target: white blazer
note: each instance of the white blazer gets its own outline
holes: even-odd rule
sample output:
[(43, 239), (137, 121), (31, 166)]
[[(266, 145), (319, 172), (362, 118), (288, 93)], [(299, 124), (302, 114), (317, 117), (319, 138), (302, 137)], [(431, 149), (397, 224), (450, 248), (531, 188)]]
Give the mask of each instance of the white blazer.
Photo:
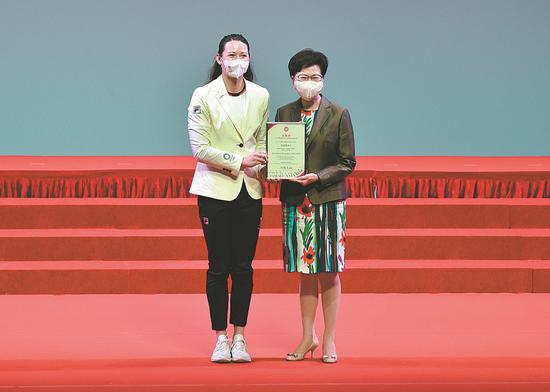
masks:
[(236, 112), (227, 101), (234, 97), (228, 96), (222, 76), (194, 91), (188, 110), (188, 132), (193, 155), (198, 161), (190, 190), (194, 194), (227, 201), (234, 200), (241, 191), (243, 180), (250, 196), (255, 199), (261, 198), (263, 191), (260, 178), (261, 164), (241, 171), (240, 167), (244, 157), (254, 151), (265, 151), (266, 123), (268, 118), (269, 94), (267, 89), (246, 80), (246, 91), (244, 95), (244, 110)]

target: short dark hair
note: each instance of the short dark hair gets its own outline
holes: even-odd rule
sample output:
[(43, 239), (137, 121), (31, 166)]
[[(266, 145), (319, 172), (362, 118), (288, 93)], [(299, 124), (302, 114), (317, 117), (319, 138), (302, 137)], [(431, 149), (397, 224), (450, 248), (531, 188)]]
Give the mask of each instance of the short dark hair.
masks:
[[(221, 56), (225, 48), (226, 43), (233, 41), (239, 41), (244, 43), (247, 47), (250, 56), (250, 46), (248, 42), (244, 36), (240, 34), (230, 34), (223, 37), (220, 41), (217, 54)], [(209, 79), (210, 82), (216, 79), (222, 73), (221, 66), (215, 59), (214, 62), (210, 70)], [(248, 69), (244, 76), (245, 79), (254, 82), (254, 74), (250, 63)]]
[(324, 76), (326, 73), (328, 66), (328, 60), (326, 56), (322, 53), (309, 48), (307, 48), (300, 51), (293, 56), (292, 57), (289, 62), (288, 65), (289, 72), (291, 77), (293, 77), (304, 68), (316, 65), (320, 66), (321, 74)]

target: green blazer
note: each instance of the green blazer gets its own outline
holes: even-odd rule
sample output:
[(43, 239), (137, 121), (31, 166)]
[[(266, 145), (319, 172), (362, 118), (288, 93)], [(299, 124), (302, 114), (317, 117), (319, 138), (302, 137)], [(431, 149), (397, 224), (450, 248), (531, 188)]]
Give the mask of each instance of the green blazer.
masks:
[[(280, 195), (280, 200), (289, 204), (298, 205), (302, 203), (306, 194), (313, 204), (319, 204), (327, 202), (346, 199), (347, 195), (344, 178), (354, 170), (356, 163), (353, 128), (348, 110), (332, 102), (323, 96), (315, 117), (311, 132), (306, 145), (306, 173), (317, 173), (319, 181), (307, 187), (288, 181), (282, 181)], [(288, 122), (301, 122), (301, 98), (294, 102), (281, 107), (276, 112), (275, 121)]]

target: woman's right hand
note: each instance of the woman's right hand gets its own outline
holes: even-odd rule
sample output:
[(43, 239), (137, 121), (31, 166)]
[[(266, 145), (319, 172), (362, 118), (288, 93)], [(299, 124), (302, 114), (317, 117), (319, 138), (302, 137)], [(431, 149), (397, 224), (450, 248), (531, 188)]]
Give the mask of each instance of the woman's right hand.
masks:
[(241, 165), (241, 169), (244, 169), (248, 167), (253, 167), (259, 164), (266, 164), (268, 159), (267, 158), (267, 153), (259, 151), (256, 151), (244, 157), (242, 162)]

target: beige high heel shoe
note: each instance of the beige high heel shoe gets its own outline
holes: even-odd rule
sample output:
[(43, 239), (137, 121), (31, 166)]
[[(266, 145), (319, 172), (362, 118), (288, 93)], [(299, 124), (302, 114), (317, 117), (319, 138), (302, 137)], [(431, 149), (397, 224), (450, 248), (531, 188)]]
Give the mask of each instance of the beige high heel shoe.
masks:
[(311, 354), (311, 358), (313, 358), (314, 352), (317, 348), (319, 346), (319, 342), (314, 340), (308, 349), (303, 353), (297, 353), (293, 352), (287, 354), (286, 359), (288, 361), (300, 361), (304, 360), (308, 352), (312, 353)]
[[(323, 350), (322, 361), (323, 363), (332, 364), (337, 362), (338, 361), (338, 357), (336, 353), (332, 354), (325, 354), (325, 347), (323, 344)], [(335, 344), (333, 343), (332, 343), (333, 345)]]
[(322, 359), (323, 363), (336, 363), (338, 359), (337, 355), (335, 354), (331, 354), (333, 355), (323, 355)]

